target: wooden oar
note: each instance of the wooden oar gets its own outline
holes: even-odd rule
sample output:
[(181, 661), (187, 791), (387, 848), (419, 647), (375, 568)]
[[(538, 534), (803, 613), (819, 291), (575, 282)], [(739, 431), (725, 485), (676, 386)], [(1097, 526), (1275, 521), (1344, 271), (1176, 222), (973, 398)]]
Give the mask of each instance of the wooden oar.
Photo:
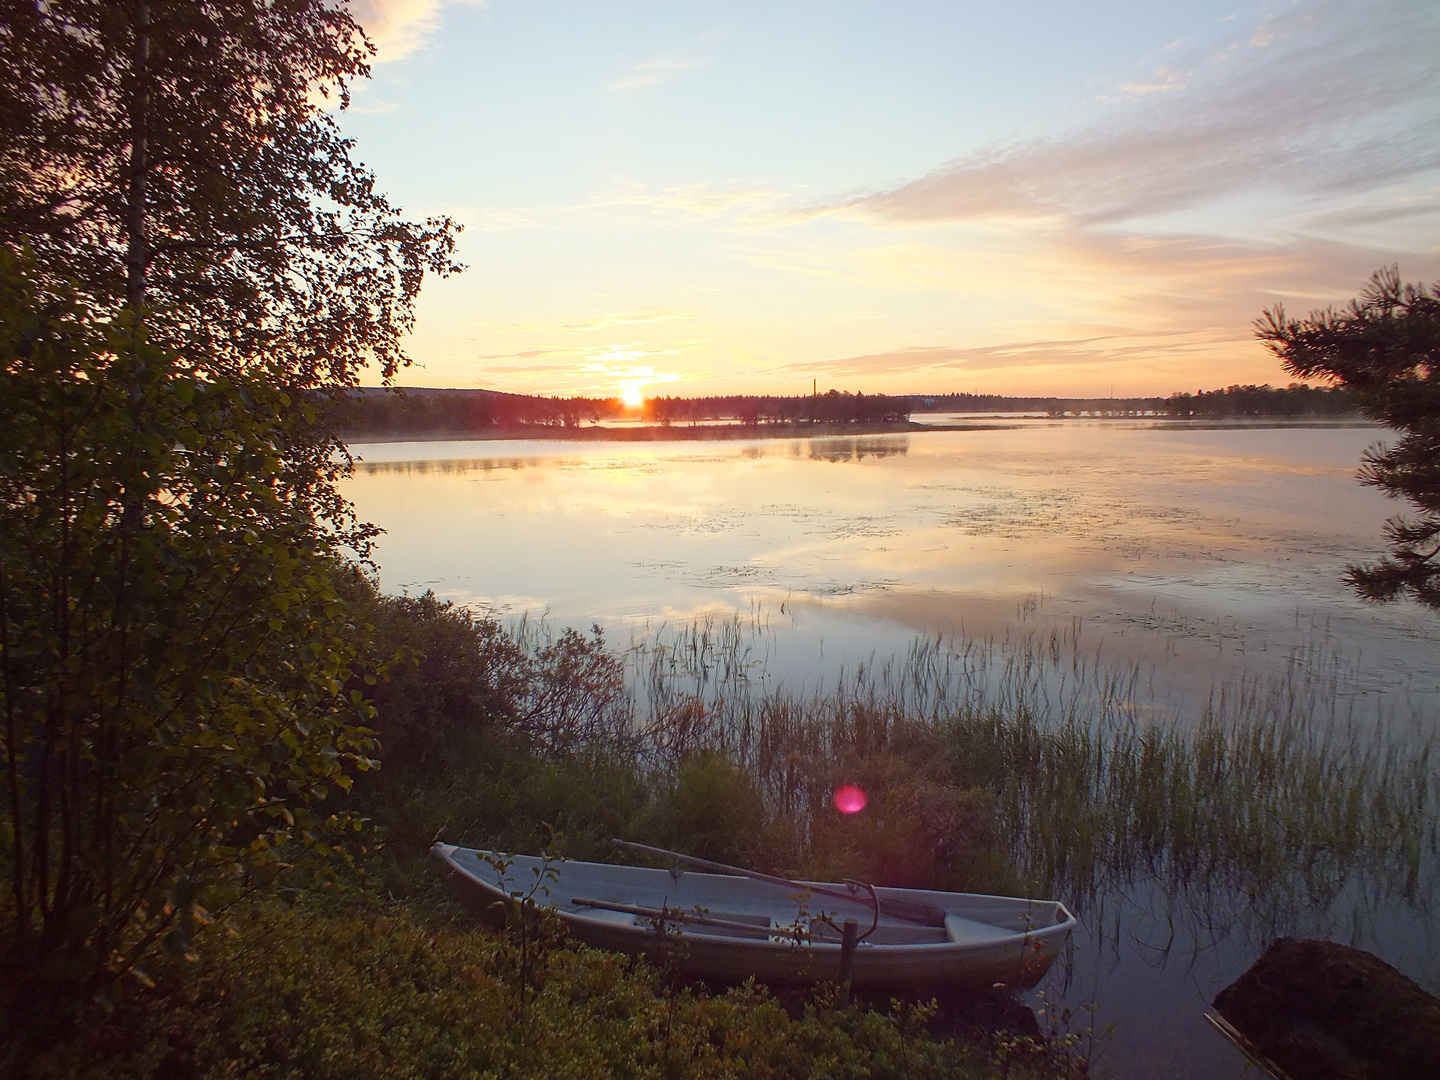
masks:
[[(867, 907), (872, 906), (863, 899), (839, 890), (791, 880), (639, 843), (614, 839), (611, 843), (626, 849), (662, 858), (671, 858), (722, 874), (736, 875), (798, 891), (839, 899)], [(944, 927), (946, 914), (942, 909), (926, 904), (885, 897), (878, 899), (878, 912), (905, 921), (933, 927)]]

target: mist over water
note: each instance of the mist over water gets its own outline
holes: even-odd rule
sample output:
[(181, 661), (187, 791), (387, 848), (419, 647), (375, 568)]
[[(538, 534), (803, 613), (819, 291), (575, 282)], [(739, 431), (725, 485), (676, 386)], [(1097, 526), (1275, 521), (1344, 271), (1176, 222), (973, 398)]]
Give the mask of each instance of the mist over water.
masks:
[[(1353, 480), (1362, 451), (1385, 434), (1375, 428), (1298, 426), (1201, 428), (1169, 423), (1017, 420), (969, 431), (804, 440), (652, 444), (525, 442), (397, 443), (353, 447), (362, 460), (347, 488), (361, 515), (387, 530), (378, 545), (381, 582), (386, 591), (425, 591), (512, 617), (544, 615), (552, 625), (599, 626), (634, 661), (638, 695), (664, 693), (641, 669), (658, 647), (714, 632), (728, 666), (685, 692), (707, 695), (716, 718), (748, 695), (828, 693), (840, 687), (891, 687), (917, 716), (929, 709), (923, 695), (971, 693), (983, 702), (1012, 695), (1018, 656), (1028, 657), (1024, 687), (1047, 725), (1079, 715), (1074, 753), (1102, 755), (1085, 731), (1107, 723), (1195, 730), (1209, 721), (1269, 717), (1268, 742), (1248, 758), (1260, 772), (1299, 746), (1324, 784), (1344, 783), (1348, 771), (1404, 792), (1418, 760), (1440, 713), (1440, 618), (1409, 605), (1365, 606), (1340, 583), (1345, 564), (1377, 555), (1384, 518), (1403, 509)], [(1115, 843), (1116, 855), (1057, 870), (1055, 852), (1031, 845), (1024, 857), (1080, 908), (1085, 929), (1047, 983), (1049, 998), (1074, 1007), (1093, 1002), (1118, 1035), (1100, 1065), (1124, 1076), (1240, 1076), (1240, 1057), (1205, 1028), (1202, 1009), (1278, 933), (1323, 936), (1369, 948), (1436, 990), (1437, 922), (1397, 854), (1337, 849), (1321, 836), (1292, 859), (1263, 834), (1212, 837), (1198, 833), (1174, 840), (1157, 863)], [(1119, 777), (1096, 781), (1117, 822), (1136, 812)], [(1284, 828), (1312, 830), (1329, 820), (1319, 797)], [(1023, 820), (1053, 803), (1041, 780), (1014, 813)], [(1124, 840), (1125, 825), (1075, 826), (1077, 842), (1108, 828)], [(1426, 884), (1434, 884), (1433, 831), (1422, 860)], [(1206, 820), (1226, 817), (1229, 804), (1199, 804)], [(1064, 820), (1036, 832), (1064, 837)], [(1276, 816), (1280, 801), (1251, 811)], [(1034, 650), (1049, 640), (1053, 662)]]

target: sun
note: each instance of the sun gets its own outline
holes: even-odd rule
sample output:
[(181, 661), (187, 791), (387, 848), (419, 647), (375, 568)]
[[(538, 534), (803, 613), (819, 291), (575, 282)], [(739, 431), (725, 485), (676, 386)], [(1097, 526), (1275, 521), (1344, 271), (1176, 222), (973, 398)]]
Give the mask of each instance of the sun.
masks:
[(639, 407), (642, 404), (643, 398), (640, 388), (631, 386), (623, 389), (620, 396), (623, 403), (626, 407), (634, 409)]

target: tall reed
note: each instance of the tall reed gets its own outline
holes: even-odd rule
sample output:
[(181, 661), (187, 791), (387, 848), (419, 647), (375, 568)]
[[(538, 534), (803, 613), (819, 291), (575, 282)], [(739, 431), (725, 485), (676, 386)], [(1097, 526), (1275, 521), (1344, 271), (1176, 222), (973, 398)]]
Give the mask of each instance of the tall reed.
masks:
[(763, 791), (771, 813), (800, 828), (821, 819), (834, 787), (887, 754), (957, 788), (993, 791), (1010, 849), (1027, 878), (1081, 900), (1118, 885), (1153, 881), (1167, 891), (1238, 891), (1256, 905), (1328, 906), (1350, 887), (1418, 903), (1436, 876), (1437, 833), (1435, 734), (1398, 704), (1366, 714), (1354, 675), (1323, 636), (1293, 653), (1278, 677), (1244, 678), (1218, 687), (1195, 708), (1167, 705), (1155, 690), (1154, 673), (1133, 664), (1115, 664), (1087, 647), (1079, 625), (1046, 633), (1020, 632), (996, 639), (917, 639), (903, 655), (866, 662), (807, 692), (790, 689), (766, 667), (770, 649), (762, 626), (736, 618), (662, 629), (634, 640), (625, 657), (637, 751), (658, 769), (701, 750), (724, 755), (745, 769)]

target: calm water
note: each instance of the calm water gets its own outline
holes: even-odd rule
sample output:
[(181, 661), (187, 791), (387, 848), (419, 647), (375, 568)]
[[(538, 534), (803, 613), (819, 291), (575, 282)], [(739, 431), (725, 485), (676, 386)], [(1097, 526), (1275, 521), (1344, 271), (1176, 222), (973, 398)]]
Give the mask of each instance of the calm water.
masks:
[(378, 547), (382, 583), (390, 590), (424, 591), (505, 613), (546, 612), (559, 623), (602, 624), (611, 634), (728, 611), (759, 615), (781, 640), (779, 662), (790, 677), (804, 678), (848, 661), (902, 648), (914, 634), (996, 635), (1017, 624), (1081, 620), (1086, 637), (1115, 657), (1151, 661), (1181, 696), (1207, 689), (1221, 676), (1282, 665), (1291, 647), (1327, 635), (1362, 668), (1364, 692), (1422, 700), (1440, 695), (1440, 620), (1409, 605), (1366, 607), (1339, 582), (1345, 564), (1377, 552), (1381, 523), (1399, 507), (1353, 480), (1360, 453), (1381, 434), (1370, 428), (1193, 429), (1143, 424), (1025, 423), (1007, 429), (834, 439), (652, 444), (524, 442), (397, 443), (356, 446), (363, 461), (349, 489), (362, 514), (387, 530)]
[[(691, 443), (436, 442), (357, 445), (361, 463), (347, 489), (362, 515), (387, 530), (377, 546), (382, 583), (389, 591), (424, 591), (510, 615), (546, 613), (555, 624), (602, 625), (618, 645), (663, 626), (740, 613), (766, 642), (770, 674), (793, 684), (818, 685), (849, 665), (901, 651), (917, 635), (992, 637), (1061, 623), (1116, 663), (1141, 663), (1155, 698), (1177, 715), (1194, 715), (1212, 688), (1227, 681), (1271, 678), (1302, 648), (1324, 650), (1343, 666), (1351, 715), (1433, 726), (1440, 700), (1440, 618), (1407, 604), (1369, 607), (1352, 598), (1340, 581), (1345, 564), (1377, 554), (1382, 522), (1401, 508), (1354, 482), (1359, 455), (1384, 433), (1366, 427), (1198, 427), (1148, 422), (1019, 421), (977, 424), (976, 429), (874, 437)], [(1242, 913), (1184, 912), (1141, 888), (1107, 896), (1049, 991), (1071, 1004), (1099, 1003), (1099, 1023), (1116, 1022), (1117, 1039), (1101, 1063), (1122, 1076), (1238, 1076), (1240, 1057), (1207, 1030), (1199, 1015), (1214, 993), (1250, 963), (1264, 942)], [(1331, 911), (1285, 929), (1363, 943), (1414, 976), (1433, 983), (1436, 929), (1429, 915), (1396, 909), (1375, 925), (1339, 924)]]

